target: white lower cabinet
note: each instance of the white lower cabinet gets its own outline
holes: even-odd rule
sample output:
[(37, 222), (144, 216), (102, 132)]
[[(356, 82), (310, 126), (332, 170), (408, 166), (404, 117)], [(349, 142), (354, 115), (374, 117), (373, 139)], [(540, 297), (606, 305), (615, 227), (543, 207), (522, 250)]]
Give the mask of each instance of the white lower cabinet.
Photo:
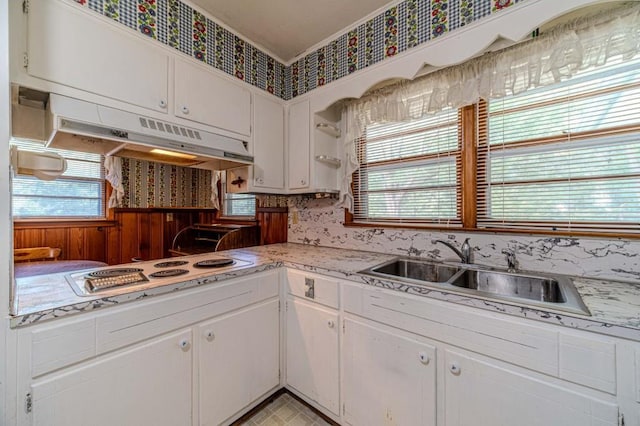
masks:
[(528, 426), (547, 425), (570, 426), (618, 426), (618, 404), (598, 399), (576, 391), (550, 379), (536, 378), (529, 372), (504, 366), (499, 362), (460, 350), (445, 350), (445, 366), (447, 370), (444, 375), (445, 426), (487, 425), (494, 426)]
[(392, 332), (386, 331), (378, 326), (371, 326), (359, 321), (344, 319), (343, 371), (344, 407), (343, 418), (346, 423), (354, 426), (397, 425), (431, 426), (436, 424), (436, 348), (398, 330)]
[(113, 354), (79, 368), (34, 381), (31, 387), (33, 413), (32, 424), (39, 426), (73, 426), (77, 425), (108, 426), (143, 425), (170, 426), (191, 424), (192, 376), (191, 330), (184, 330), (161, 337), (148, 342)]
[(339, 319), (337, 311), (300, 299), (289, 297), (286, 304), (286, 371), (287, 385), (328, 410), (336, 416), (339, 415)]
[(251, 403), (279, 386), (279, 350), (280, 346), (279, 307), (278, 300), (273, 300), (254, 307), (217, 319), (202, 324), (197, 327), (197, 333), (199, 340), (199, 416), (201, 425), (219, 425)]

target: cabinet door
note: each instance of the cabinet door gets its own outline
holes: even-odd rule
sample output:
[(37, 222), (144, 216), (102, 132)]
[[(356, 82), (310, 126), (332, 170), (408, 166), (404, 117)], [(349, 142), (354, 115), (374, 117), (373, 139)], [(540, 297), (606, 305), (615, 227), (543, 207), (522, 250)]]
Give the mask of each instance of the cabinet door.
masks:
[(284, 189), (284, 106), (275, 99), (255, 94), (254, 107), (254, 168), (253, 187), (263, 188)]
[(446, 373), (444, 382), (445, 408), (445, 422), (447, 426), (477, 425), (510, 426), (514, 425), (523, 426), (557, 425), (568, 426), (616, 426), (618, 422), (618, 408), (616, 404), (592, 398), (552, 382), (534, 378), (527, 374), (517, 372), (501, 366), (491, 360), (484, 360), (471, 354), (447, 350), (445, 358)]
[(287, 384), (302, 394), (326, 408), (335, 414), (339, 416), (339, 386), (338, 315), (335, 310), (326, 309), (310, 303), (290, 298), (287, 302), (287, 331), (286, 352)]
[(422, 342), (347, 319), (345, 321), (344, 352), (344, 420), (353, 426), (368, 425), (436, 425), (436, 348)]
[(212, 126), (247, 136), (251, 135), (251, 94), (249, 90), (243, 87), (217, 75), (212, 71), (206, 70), (202, 66), (175, 59), (175, 99), (174, 112), (175, 116)]
[(218, 425), (279, 385), (279, 314), (278, 301), (274, 300), (200, 325), (198, 331), (200, 341), (199, 360), (200, 392), (199, 408), (201, 425)]
[(289, 189), (301, 189), (309, 187), (310, 175), (310, 111), (309, 100), (305, 100), (291, 105), (289, 109), (288, 134), (289, 184)]
[(28, 73), (35, 77), (158, 111), (166, 112), (168, 87), (168, 55), (161, 49), (133, 34), (126, 34), (130, 30), (118, 28), (60, 1), (42, 0), (30, 0), (28, 19)]
[(191, 331), (183, 331), (165, 336), (136, 347), (119, 352), (79, 368), (71, 368), (50, 378), (37, 381), (32, 385), (33, 407), (33, 424), (39, 426), (47, 425), (56, 426), (83, 425), (102, 426), (125, 425), (165, 425), (170, 426), (191, 424), (192, 378)]

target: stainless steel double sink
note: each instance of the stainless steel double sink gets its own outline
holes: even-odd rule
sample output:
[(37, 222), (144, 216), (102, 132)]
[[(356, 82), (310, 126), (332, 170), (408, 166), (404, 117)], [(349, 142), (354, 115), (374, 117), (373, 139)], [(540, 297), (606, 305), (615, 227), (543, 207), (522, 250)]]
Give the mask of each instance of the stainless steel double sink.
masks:
[(398, 258), (359, 272), (360, 273), (380, 278), (420, 285), (428, 285), (456, 292), (496, 299), (518, 304), (540, 307), (585, 315), (591, 314), (581, 299), (571, 279), (566, 276), (559, 275), (520, 273), (488, 268), (470, 264), (453, 265), (421, 260)]

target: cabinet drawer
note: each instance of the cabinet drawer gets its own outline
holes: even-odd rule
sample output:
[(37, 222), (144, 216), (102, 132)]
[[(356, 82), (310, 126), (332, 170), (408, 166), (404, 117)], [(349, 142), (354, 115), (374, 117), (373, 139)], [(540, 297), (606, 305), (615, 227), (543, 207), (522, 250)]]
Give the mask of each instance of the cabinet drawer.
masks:
[(261, 301), (278, 295), (278, 271), (271, 271), (263, 274), (257, 274), (219, 284), (214, 287), (191, 292), (168, 300), (159, 300), (140, 306), (134, 305), (115, 314), (111, 313), (96, 317), (96, 331), (97, 353), (102, 353), (175, 329)]
[(318, 303), (337, 309), (339, 305), (339, 289), (338, 282), (329, 278), (314, 274), (293, 270), (287, 270), (287, 291), (291, 294), (308, 300), (312, 300)]
[(526, 324), (507, 317), (499, 317), (498, 314), (477, 313), (468, 308), (428, 299), (418, 300), (411, 296), (390, 294), (380, 290), (369, 290), (362, 287), (348, 285), (344, 290), (344, 304), (347, 311), (421, 335), (480, 353), (518, 365), (555, 376), (558, 376), (558, 331)]
[(87, 319), (74, 321), (38, 329), (29, 333), (31, 338), (31, 374), (33, 378), (52, 371), (95, 356), (96, 351), (95, 336), (95, 319)]
[(560, 364), (559, 377), (566, 380), (594, 388), (612, 394), (616, 394), (616, 348), (615, 343), (596, 339), (560, 334)]

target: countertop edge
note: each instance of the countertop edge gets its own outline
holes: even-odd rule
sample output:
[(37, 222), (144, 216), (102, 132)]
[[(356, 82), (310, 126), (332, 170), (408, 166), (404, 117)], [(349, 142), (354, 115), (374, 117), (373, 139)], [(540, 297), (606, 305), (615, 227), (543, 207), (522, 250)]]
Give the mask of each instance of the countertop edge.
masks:
[[(10, 316), (10, 327), (15, 328), (24, 327), (33, 324), (129, 302), (218, 282), (284, 267), (320, 274), (355, 283), (427, 298), (538, 321), (630, 340), (640, 341), (640, 328), (613, 323), (594, 318), (582, 317), (574, 314), (546, 311), (542, 309), (449, 292), (444, 289), (422, 285), (415, 285), (371, 277), (352, 271), (331, 269), (294, 260), (284, 255), (254, 253), (253, 255), (262, 257), (261, 263), (236, 270), (176, 283), (147, 290), (91, 300), (79, 303)], [(228, 252), (233, 256), (241, 254), (248, 249), (241, 249)], [(379, 252), (378, 256), (389, 256)], [(366, 252), (373, 256), (377, 254)]]

